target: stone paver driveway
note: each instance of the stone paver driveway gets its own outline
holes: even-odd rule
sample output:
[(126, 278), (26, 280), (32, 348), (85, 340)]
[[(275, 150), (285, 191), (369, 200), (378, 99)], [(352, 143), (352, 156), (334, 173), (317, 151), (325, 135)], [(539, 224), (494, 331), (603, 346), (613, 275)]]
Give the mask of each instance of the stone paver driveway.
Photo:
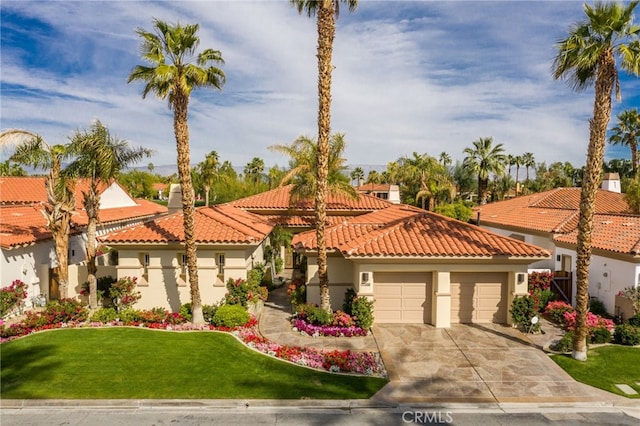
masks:
[(448, 329), (438, 329), (430, 325), (408, 324), (375, 324), (373, 330), (378, 346), (391, 380), (374, 398), (408, 403), (417, 402), (566, 402), (587, 402), (602, 403), (620, 400), (618, 396), (580, 383), (575, 381), (550, 359), (546, 353), (532, 345), (525, 335), (507, 325), (491, 324), (457, 324)]

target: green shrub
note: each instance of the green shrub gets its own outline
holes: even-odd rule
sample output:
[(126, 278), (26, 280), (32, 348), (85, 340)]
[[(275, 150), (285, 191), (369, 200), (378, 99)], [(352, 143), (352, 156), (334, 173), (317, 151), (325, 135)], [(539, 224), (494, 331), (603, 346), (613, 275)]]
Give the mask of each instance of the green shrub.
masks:
[(590, 342), (596, 344), (605, 343), (609, 343), (612, 338), (611, 332), (605, 327), (596, 327), (598, 328), (593, 328), (589, 330), (589, 336)]
[(558, 352), (568, 352), (572, 351), (573, 345), (573, 338), (574, 334), (572, 331), (568, 331), (563, 335), (561, 339), (550, 346), (550, 350), (551, 349)]
[(125, 324), (131, 323), (140, 322), (140, 314), (137, 310), (131, 309), (126, 309), (118, 312), (118, 317), (121, 322)]
[(265, 268), (263, 264), (255, 265), (247, 274), (247, 283), (251, 288), (259, 286), (265, 274)]
[[(179, 312), (188, 322), (192, 321), (192, 317), (191, 304), (190, 302), (184, 304), (180, 306)], [(203, 313), (204, 311), (204, 305), (203, 307)]]
[(234, 327), (245, 325), (250, 320), (250, 316), (246, 309), (239, 305), (223, 305), (218, 308), (212, 318), (212, 323), (217, 326)]
[(220, 306), (221, 305), (217, 304), (215, 305), (204, 305), (202, 306), (203, 310), (203, 316), (206, 323), (213, 324), (212, 320), (217, 310)]
[(332, 324), (333, 320), (333, 313), (325, 310), (317, 306), (311, 305), (306, 305), (305, 311), (307, 322), (316, 325), (328, 325)]
[(278, 257), (276, 257), (274, 261), (275, 266), (275, 270), (276, 274), (280, 273), (283, 269), (284, 264), (284, 260), (282, 258)]
[(607, 311), (603, 302), (597, 298), (592, 296), (589, 300), (589, 311), (594, 314), (597, 315), (607, 318), (611, 318), (611, 316)]
[(115, 321), (116, 318), (118, 318), (118, 314), (114, 308), (110, 307), (106, 308), (104, 307), (97, 310), (91, 317), (91, 321), (96, 322), (108, 323), (109, 322)]
[(344, 300), (343, 305), (343, 311), (348, 314), (352, 316), (352, 308), (353, 302), (357, 295), (356, 291), (352, 288), (348, 288), (345, 292)]
[(531, 319), (539, 314), (536, 307), (536, 302), (533, 297), (527, 296), (515, 297), (511, 306), (511, 317), (514, 324), (516, 324), (521, 331), (532, 332), (536, 332), (540, 330), (540, 323), (532, 324)]
[(356, 326), (368, 331), (372, 325), (374, 320), (373, 311), (373, 302), (366, 297), (362, 296), (354, 299), (352, 303), (352, 318), (354, 319)]
[(614, 336), (614, 340), (618, 343), (626, 345), (634, 346), (640, 344), (640, 327), (633, 326), (628, 324), (622, 324), (615, 327)]
[(628, 323), (633, 326), (640, 327), (640, 313), (638, 313), (636, 314), (630, 318), (629, 317)]

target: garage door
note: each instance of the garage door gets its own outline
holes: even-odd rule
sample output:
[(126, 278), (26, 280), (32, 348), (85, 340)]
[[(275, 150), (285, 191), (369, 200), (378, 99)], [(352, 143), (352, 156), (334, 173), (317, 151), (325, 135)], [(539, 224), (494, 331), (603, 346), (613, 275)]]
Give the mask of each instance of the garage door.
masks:
[(431, 273), (377, 272), (374, 275), (374, 321), (378, 323), (431, 323)]
[(507, 273), (451, 273), (450, 279), (451, 285), (451, 323), (505, 323), (507, 318)]

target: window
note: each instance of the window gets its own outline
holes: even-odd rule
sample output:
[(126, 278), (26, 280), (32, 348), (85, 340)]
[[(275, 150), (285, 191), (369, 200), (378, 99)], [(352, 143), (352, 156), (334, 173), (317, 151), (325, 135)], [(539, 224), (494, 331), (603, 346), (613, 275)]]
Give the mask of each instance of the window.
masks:
[(149, 253), (140, 253), (139, 256), (139, 260), (143, 270), (142, 275), (145, 280), (148, 279), (148, 269), (150, 262), (150, 257)]
[(225, 259), (225, 255), (222, 253), (218, 253), (216, 256), (218, 271), (218, 275), (223, 277), (224, 273)]
[(185, 279), (188, 273), (187, 264), (187, 258), (186, 254), (182, 253), (177, 253), (178, 264), (180, 268), (180, 275)]

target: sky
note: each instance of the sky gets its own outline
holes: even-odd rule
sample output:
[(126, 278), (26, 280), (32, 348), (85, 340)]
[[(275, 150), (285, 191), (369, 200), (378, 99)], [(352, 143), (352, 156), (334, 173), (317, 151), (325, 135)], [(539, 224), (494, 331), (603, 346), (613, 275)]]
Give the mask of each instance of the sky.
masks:
[[(76, 130), (87, 130), (97, 118), (118, 138), (153, 150), (153, 156), (141, 164), (168, 165), (177, 163), (172, 114), (167, 102), (150, 94), (142, 99), (142, 83), (126, 83), (134, 65), (147, 65), (140, 57), (140, 40), (135, 28), (151, 30), (154, 17), (172, 23), (199, 23), (200, 49), (211, 48), (221, 51), (227, 81), (222, 89), (195, 89), (188, 107), (192, 165), (202, 161), (207, 153), (216, 150), (220, 159), (242, 168), (255, 157), (263, 158), (266, 166), (287, 166), (288, 158), (267, 148), (275, 144), (289, 144), (299, 136), (317, 137), (317, 36), (315, 19), (299, 13), (284, 0), (260, 1), (44, 1), (2, 0), (0, 35), (0, 130), (19, 128), (39, 134), (50, 144), (66, 143)], [(537, 162), (569, 161), (578, 168), (584, 164), (588, 139), (588, 122), (593, 110), (593, 90), (575, 93), (566, 81), (552, 79), (551, 70), (557, 41), (567, 36), (570, 25), (585, 18), (581, 1), (361, 1), (353, 14), (341, 7), (333, 51), (332, 132), (344, 132), (347, 145), (345, 156), (349, 165), (383, 165), (414, 153), (435, 156), (446, 151), (454, 160), (463, 161), (463, 150), (479, 138), (491, 137), (513, 156), (532, 151)], [(614, 100), (612, 124), (620, 111), (640, 106), (640, 80), (622, 75), (622, 103)], [(606, 159), (628, 157), (627, 148), (607, 146)]]

